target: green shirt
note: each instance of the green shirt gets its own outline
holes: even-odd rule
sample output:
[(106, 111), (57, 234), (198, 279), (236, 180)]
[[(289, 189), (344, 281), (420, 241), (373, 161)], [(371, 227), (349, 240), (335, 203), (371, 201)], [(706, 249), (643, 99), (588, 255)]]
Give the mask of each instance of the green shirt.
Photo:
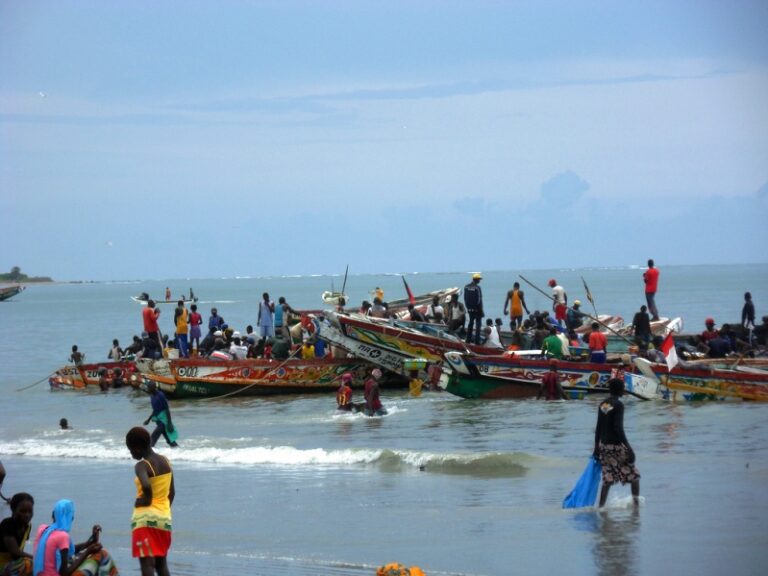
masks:
[(562, 342), (557, 335), (551, 335), (544, 339), (542, 349), (542, 354), (547, 354), (555, 358), (559, 359), (563, 357)]

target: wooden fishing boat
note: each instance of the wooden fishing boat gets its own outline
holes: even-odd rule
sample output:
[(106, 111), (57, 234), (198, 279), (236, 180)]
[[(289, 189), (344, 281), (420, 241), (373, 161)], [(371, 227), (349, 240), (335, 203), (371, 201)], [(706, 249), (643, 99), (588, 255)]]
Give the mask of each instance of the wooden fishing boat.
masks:
[[(437, 295), (440, 305), (446, 306), (450, 301), (453, 294), (458, 294), (461, 290), (457, 287), (451, 287), (414, 296), (413, 304), (417, 308), (425, 308), (431, 304), (434, 297)], [(409, 298), (394, 299), (387, 302), (390, 312), (404, 310), (407, 312), (408, 307), (411, 302)]]
[(338, 306), (339, 305), (345, 305), (348, 301), (348, 296), (340, 292), (328, 291), (324, 291), (321, 296), (324, 303), (328, 305)]
[(322, 358), (309, 359), (293, 358), (282, 360), (250, 359), (225, 361), (202, 358), (143, 361), (137, 364), (143, 378), (135, 380), (134, 385), (138, 386), (152, 381), (169, 396), (179, 398), (221, 396), (228, 394), (247, 395), (261, 395), (290, 394), (335, 391), (339, 386), (341, 375), (348, 371), (354, 375), (353, 387), (361, 388), (367, 372), (373, 365), (357, 358), (336, 359), (332, 358)]
[(19, 285), (15, 285), (17, 286), (0, 287), (0, 301), (5, 301), (25, 290), (25, 286)]
[[(198, 298), (191, 289), (189, 297), (185, 294), (181, 294), (179, 298), (165, 299), (156, 299), (152, 298), (156, 305), (177, 305), (179, 299), (185, 303), (190, 304), (198, 302)], [(147, 304), (150, 298), (149, 294), (145, 292), (137, 296), (131, 296), (132, 300), (143, 305)]]
[(319, 326), (318, 336), (333, 348), (341, 349), (346, 353), (354, 357), (363, 359), (382, 368), (395, 372), (400, 372), (403, 368), (403, 362), (414, 357), (399, 351), (395, 351), (372, 342), (366, 342), (346, 336), (339, 325), (335, 325), (326, 321)]
[(136, 363), (132, 361), (125, 361), (94, 363), (76, 365), (67, 365), (55, 371), (49, 378), (50, 389), (65, 390), (83, 390), (89, 387), (98, 387), (102, 373), (109, 387), (115, 387), (116, 379), (122, 379), (119, 385), (131, 385), (131, 376), (137, 373)]
[[(441, 383), (447, 391), (465, 398), (511, 398), (530, 397), (532, 389), (540, 384), (543, 376), (549, 370), (549, 360), (542, 358), (533, 358), (516, 354), (488, 357), (466, 354), (446, 353), (447, 364), (453, 371)], [(634, 359), (633, 363), (643, 376), (658, 383), (661, 396), (672, 400), (739, 399), (768, 401), (768, 371), (744, 371), (714, 368), (694, 365), (676, 366), (669, 374), (665, 364), (653, 364), (643, 359)], [(605, 391), (609, 378), (635, 372), (630, 365), (621, 370), (619, 365), (559, 360), (558, 371), (562, 375), (564, 387), (574, 391), (581, 389), (586, 393), (597, 390)], [(649, 386), (644, 380), (642, 385)]]
[[(487, 357), (451, 352), (445, 353), (447, 373), (439, 385), (447, 391), (462, 398), (505, 399), (533, 398), (537, 395), (544, 375), (550, 370), (550, 360), (541, 356), (539, 351), (534, 350), (492, 357)], [(613, 376), (624, 379), (628, 391), (634, 395), (646, 399), (657, 397), (658, 381), (639, 375), (632, 375), (631, 368), (615, 364), (594, 364), (586, 362), (571, 362), (558, 360), (558, 371), (562, 387), (571, 398), (581, 398), (590, 393), (606, 393), (608, 380)]]
[[(445, 331), (444, 325), (404, 322), (393, 319), (381, 319), (364, 316), (360, 314), (350, 314), (334, 312), (327, 312), (324, 317), (331, 325), (335, 326), (347, 337), (362, 343), (406, 357), (415, 358), (423, 358), (432, 362), (442, 362), (444, 353), (448, 351), (470, 352), (480, 355), (499, 355), (502, 350), (466, 342)], [(322, 328), (318, 337), (323, 338)]]

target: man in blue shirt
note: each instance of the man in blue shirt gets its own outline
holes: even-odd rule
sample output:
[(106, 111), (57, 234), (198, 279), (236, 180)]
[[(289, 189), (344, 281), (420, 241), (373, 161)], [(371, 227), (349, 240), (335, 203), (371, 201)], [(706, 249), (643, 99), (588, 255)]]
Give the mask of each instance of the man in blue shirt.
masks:
[(469, 322), (467, 330), (466, 342), (473, 342), (473, 331), (474, 333), (474, 343), (480, 344), (481, 326), (483, 316), (484, 318), (482, 291), (479, 284), (482, 278), (481, 273), (475, 273), (472, 277), (472, 282), (466, 285), (464, 289), (464, 297), (465, 305), (469, 318)]

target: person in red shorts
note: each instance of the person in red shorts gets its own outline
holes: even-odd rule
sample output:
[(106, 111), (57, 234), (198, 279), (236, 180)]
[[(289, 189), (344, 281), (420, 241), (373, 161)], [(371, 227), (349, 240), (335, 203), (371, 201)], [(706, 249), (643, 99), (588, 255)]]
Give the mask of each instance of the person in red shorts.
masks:
[(142, 576), (152, 576), (156, 573), (160, 576), (170, 576), (166, 558), (171, 545), (172, 523), (171, 507), (175, 496), (175, 490), (172, 468), (167, 458), (153, 451), (149, 432), (141, 427), (134, 427), (126, 434), (126, 445), (133, 459), (138, 460), (135, 468), (137, 492), (131, 521), (132, 531), (132, 556), (139, 559)]
[(567, 309), (568, 311), (567, 302), (567, 294), (562, 286), (558, 285), (555, 279), (550, 279), (548, 284), (552, 289), (553, 309), (556, 321), (564, 328), (566, 327)]

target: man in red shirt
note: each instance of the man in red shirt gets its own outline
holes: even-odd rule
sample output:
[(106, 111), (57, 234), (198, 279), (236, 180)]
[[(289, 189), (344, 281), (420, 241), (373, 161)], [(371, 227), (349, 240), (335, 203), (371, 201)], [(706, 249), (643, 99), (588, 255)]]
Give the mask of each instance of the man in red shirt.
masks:
[(597, 363), (605, 363), (607, 358), (606, 353), (607, 343), (607, 339), (605, 335), (598, 330), (600, 326), (598, 322), (592, 322), (592, 330), (589, 337), (588, 344), (590, 351), (590, 362)]
[(352, 411), (353, 407), (352, 400), (352, 391), (351, 384), (353, 380), (353, 375), (350, 373), (344, 373), (341, 378), (341, 384), (337, 392), (337, 410)]
[(657, 289), (659, 273), (658, 269), (654, 267), (654, 259), (648, 259), (648, 270), (644, 272), (643, 277), (645, 284), (645, 293), (649, 312), (650, 312), (652, 316), (651, 321), (658, 321), (659, 319), (658, 311), (655, 304), (655, 296)]
[(365, 409), (364, 413), (368, 416), (383, 415), (387, 413), (380, 400), (379, 393), (379, 385), (378, 380), (382, 377), (382, 373), (380, 369), (374, 368), (371, 373), (371, 377), (365, 382), (364, 394), (365, 400)]
[(561, 398), (567, 400), (567, 396), (561, 386), (558, 371), (557, 372), (558, 365), (556, 360), (551, 360), (549, 371), (543, 376), (541, 385), (536, 399), (540, 399), (543, 393), (545, 396), (545, 400), (557, 400)]
[(151, 298), (142, 312), (144, 328), (149, 337), (157, 341), (160, 351), (163, 347), (161, 341), (159, 332), (158, 319), (161, 310), (157, 309), (155, 303)]

